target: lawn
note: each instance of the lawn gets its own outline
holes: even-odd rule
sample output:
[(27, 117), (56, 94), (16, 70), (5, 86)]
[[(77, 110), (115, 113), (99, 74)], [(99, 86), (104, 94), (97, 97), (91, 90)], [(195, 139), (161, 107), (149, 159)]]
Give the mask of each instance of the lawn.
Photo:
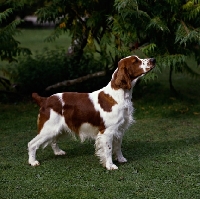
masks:
[(174, 85), (180, 94), (175, 97), (170, 95), (168, 87), (166, 74), (158, 79), (134, 89), (133, 100), (134, 102), (136, 123), (126, 132), (123, 142), (123, 148), (124, 156), (128, 159), (128, 163), (119, 165), (119, 170), (113, 171), (108, 171), (99, 164), (98, 158), (94, 156), (94, 141), (88, 141), (80, 144), (80, 141), (67, 138), (60, 141), (60, 147), (67, 152), (67, 155), (62, 157), (55, 157), (50, 147), (48, 147), (44, 150), (39, 149), (37, 157), (41, 164), (41, 166), (35, 168), (28, 165), (27, 143), (36, 135), (36, 124), (38, 108), (34, 103), (30, 102), (7, 104), (0, 104), (0, 138), (1, 142), (0, 149), (0, 199), (7, 199), (26, 198), (37, 199), (44, 198), (52, 199), (56, 198), (83, 199), (91, 198), (102, 199), (112, 198), (119, 199), (147, 198), (170, 199), (200, 199), (200, 91), (199, 93), (200, 80), (190, 79), (183, 75), (177, 75), (174, 81)]
[[(81, 144), (79, 140), (67, 138), (60, 140), (60, 147), (67, 152), (67, 155), (62, 157), (55, 157), (50, 147), (48, 147), (44, 150), (38, 149), (37, 158), (40, 162), (41, 166), (35, 168), (28, 165), (27, 143), (36, 135), (36, 126), (38, 107), (30, 101), (22, 102), (17, 101), (11, 104), (0, 103), (0, 199), (7, 199), (26, 198), (37, 199), (44, 198), (52, 199), (56, 198), (83, 199), (91, 198), (104, 199), (110, 198), (115, 199), (151, 198), (166, 199), (200, 199), (200, 91), (200, 80), (191, 79), (184, 75), (176, 75), (173, 81), (175, 87), (180, 94), (176, 96), (172, 96), (169, 91), (168, 84), (167, 71), (165, 71), (157, 80), (143, 84), (138, 87), (134, 88), (133, 99), (135, 111), (134, 115), (136, 122), (126, 133), (123, 142), (123, 148), (124, 156), (128, 159), (128, 163), (119, 165), (119, 170), (113, 171), (108, 171), (99, 164), (98, 158), (94, 156), (94, 141), (87, 141)], [(32, 52), (40, 51), (45, 47), (53, 49), (57, 46), (67, 48), (70, 42), (66, 35), (61, 36), (61, 38), (52, 43), (47, 43), (43, 40), (50, 34), (52, 30), (42, 30), (31, 30), (22, 30), (22, 35), (17, 36), (23, 47), (31, 48)]]
[(31, 49), (31, 50), (33, 54), (37, 51), (41, 52), (44, 48), (53, 49), (62, 47), (66, 49), (69, 47), (71, 40), (68, 34), (64, 34), (59, 36), (59, 39), (55, 39), (57, 40), (51, 42), (47, 42), (45, 39), (52, 34), (54, 30), (52, 29), (21, 29), (21, 34), (15, 36), (16, 40), (17, 40), (20, 42), (20, 46), (22, 46)]

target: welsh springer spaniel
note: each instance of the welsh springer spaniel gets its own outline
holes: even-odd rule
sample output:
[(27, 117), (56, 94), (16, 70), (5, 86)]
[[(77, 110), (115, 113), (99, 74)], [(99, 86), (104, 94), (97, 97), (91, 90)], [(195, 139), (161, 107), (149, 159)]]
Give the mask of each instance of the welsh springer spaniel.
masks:
[(112, 154), (119, 163), (127, 162), (126, 158), (123, 155), (121, 150), (122, 138), (126, 129), (133, 123), (133, 110), (131, 98), (132, 98), (132, 90), (137, 80), (152, 69), (154, 68), (156, 60), (153, 58), (141, 59), (136, 56), (130, 56), (119, 60), (118, 67), (113, 74), (111, 80), (106, 87), (91, 93), (83, 93), (67, 92), (55, 94), (47, 98), (41, 97), (35, 93), (31, 95), (40, 107), (37, 124), (38, 124), (38, 135), (28, 143), (29, 164), (36, 166), (40, 164), (36, 159), (36, 151), (40, 146), (45, 147), (50, 143), (55, 155), (65, 155), (65, 152), (58, 147), (57, 139), (61, 134), (65, 132), (70, 134), (79, 136), (82, 142), (87, 138), (95, 139), (96, 154), (99, 158), (103, 166), (110, 170), (114, 170), (119, 168), (112, 162)]

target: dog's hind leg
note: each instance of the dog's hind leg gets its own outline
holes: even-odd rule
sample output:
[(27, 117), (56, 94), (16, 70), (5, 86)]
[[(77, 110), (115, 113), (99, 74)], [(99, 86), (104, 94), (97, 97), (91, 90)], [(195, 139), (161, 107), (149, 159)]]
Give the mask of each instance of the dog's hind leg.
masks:
[[(39, 134), (28, 143), (28, 151), (29, 159), (28, 161), (31, 166), (38, 166), (40, 164), (36, 159), (36, 153), (37, 149), (38, 149), (42, 146), (44, 148), (49, 144), (51, 144), (55, 139), (58, 133), (55, 132), (49, 129), (43, 128)], [(59, 152), (59, 148), (58, 148), (57, 144), (53, 144), (55, 145), (52, 148), (54, 147), (54, 151), (55, 149), (58, 153)], [(54, 152), (55, 154), (55, 151)]]
[(41, 164), (36, 160), (36, 151), (39, 147), (38, 145), (34, 145), (34, 142), (38, 139), (39, 135), (37, 136), (32, 140), (28, 143), (28, 153), (29, 157), (28, 162), (31, 166), (37, 166)]
[(62, 134), (63, 126), (64, 121), (63, 123), (64, 118), (53, 110), (50, 110), (50, 117), (43, 125), (43, 122), (44, 118), (45, 119), (44, 115), (40, 114), (38, 121), (39, 126), (40, 126), (40, 122), (42, 123), (42, 127), (39, 134), (28, 143), (28, 150), (29, 158), (28, 162), (33, 166), (35, 166), (39, 165), (39, 163), (36, 159), (36, 153), (37, 149), (41, 147), (41, 145), (44, 149), (47, 145), (51, 144), (51, 146), (54, 152), (54, 154), (59, 155), (64, 155), (65, 152), (60, 149), (59, 148), (56, 142), (57, 138), (58, 137)]
[(66, 152), (60, 149), (55, 139), (51, 144), (51, 146), (55, 155), (65, 155), (66, 153)]
[(31, 140), (28, 144), (28, 152), (29, 158), (28, 163), (32, 166), (37, 166), (41, 164), (36, 160), (36, 152), (39, 147), (45, 142), (46, 138), (44, 140), (44, 138), (43, 134), (38, 134), (36, 137)]

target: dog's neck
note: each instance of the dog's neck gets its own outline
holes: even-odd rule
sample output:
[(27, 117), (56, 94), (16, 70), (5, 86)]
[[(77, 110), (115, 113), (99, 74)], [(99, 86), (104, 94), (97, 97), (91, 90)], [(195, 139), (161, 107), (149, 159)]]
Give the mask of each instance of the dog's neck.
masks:
[(132, 86), (130, 90), (126, 89), (118, 89), (116, 90), (111, 87), (111, 82), (109, 82), (107, 86), (103, 88), (104, 92), (110, 95), (115, 99), (117, 99), (117, 101), (119, 101), (123, 102), (125, 100), (130, 100), (130, 102), (132, 98), (132, 94), (133, 88), (137, 80), (135, 80), (132, 82)]
[(139, 78), (139, 77), (135, 79), (134, 79), (131, 84), (131, 89), (129, 90), (124, 90), (124, 99), (127, 100), (131, 100), (132, 98), (133, 87), (134, 87), (136, 83)]

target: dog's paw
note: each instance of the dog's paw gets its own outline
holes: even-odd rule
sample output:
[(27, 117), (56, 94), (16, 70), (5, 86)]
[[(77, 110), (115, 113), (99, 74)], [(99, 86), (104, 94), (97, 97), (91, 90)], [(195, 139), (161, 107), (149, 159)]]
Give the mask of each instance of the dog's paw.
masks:
[(122, 156), (123, 157), (119, 157), (115, 159), (120, 163), (126, 163), (127, 161), (127, 159)]
[(54, 154), (59, 156), (66, 155), (66, 152), (62, 150), (59, 151), (55, 152), (54, 153)]
[(106, 165), (106, 169), (109, 170), (117, 170), (119, 168), (114, 164), (108, 164), (110, 165)]
[(29, 161), (29, 164), (32, 166), (39, 166), (40, 164), (37, 160), (32, 162)]

